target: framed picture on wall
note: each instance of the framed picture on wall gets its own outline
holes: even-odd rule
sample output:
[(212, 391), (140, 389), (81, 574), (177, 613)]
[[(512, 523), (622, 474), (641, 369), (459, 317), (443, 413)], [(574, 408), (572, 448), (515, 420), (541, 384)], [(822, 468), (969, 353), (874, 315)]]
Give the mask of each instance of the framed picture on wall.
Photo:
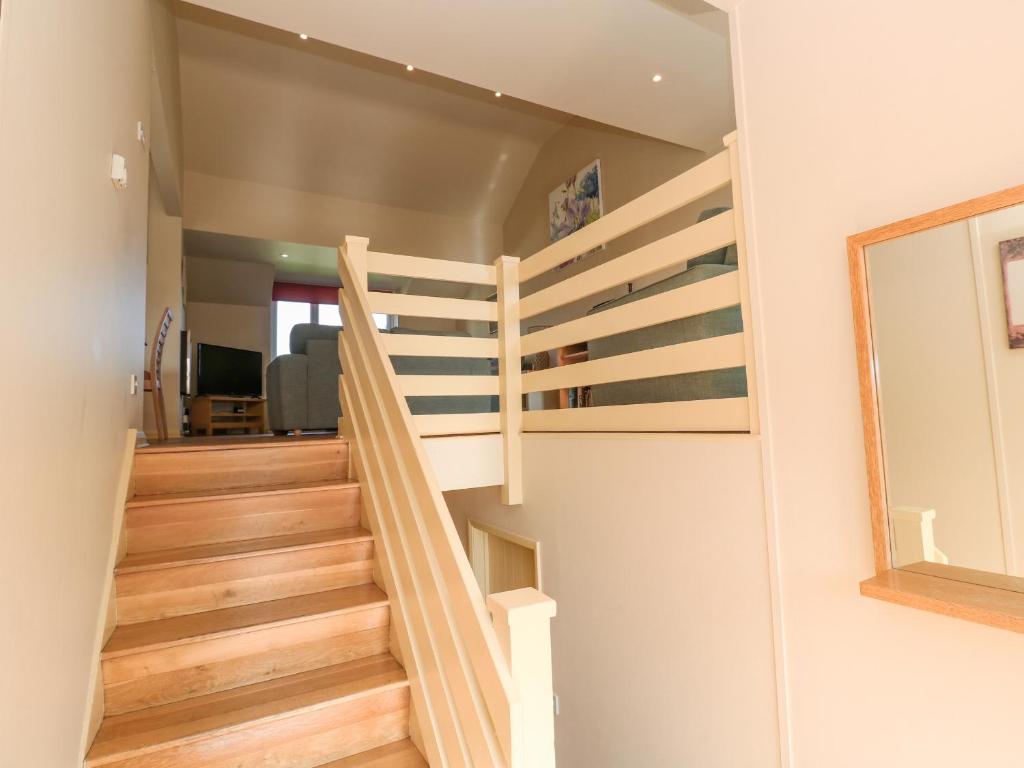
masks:
[[(549, 194), (549, 236), (551, 242), (555, 242), (577, 231), (603, 215), (603, 190), (600, 159), (597, 159), (567, 179)], [(588, 254), (582, 254), (559, 265), (559, 269), (581, 260)]]
[(1024, 237), (1001, 242), (999, 246), (1002, 268), (1009, 343), (1010, 348), (1024, 348)]

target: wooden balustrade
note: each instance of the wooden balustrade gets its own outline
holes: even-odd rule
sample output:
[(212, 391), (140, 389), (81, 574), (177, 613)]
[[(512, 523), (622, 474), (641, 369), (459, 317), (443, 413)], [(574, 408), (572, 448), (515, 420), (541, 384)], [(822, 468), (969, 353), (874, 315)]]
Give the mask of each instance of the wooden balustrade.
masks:
[[(338, 256), (344, 326), (339, 342), (343, 363), (341, 428), (351, 440), (353, 469), (366, 488), (366, 509), (381, 546), (382, 571), (396, 610), (396, 625), (430, 762), (437, 765), (554, 766), (549, 620), (554, 614), (554, 602), (530, 589), (489, 597), (493, 627), (423, 447), (422, 436), (500, 434), (503, 466), (502, 500), (507, 504), (522, 504), (522, 434), (532, 432), (758, 432), (759, 424), (738, 144), (734, 133), (725, 139), (726, 150), (522, 261), (504, 256), (487, 265), (370, 252), (366, 238), (348, 237)], [(523, 394), (734, 369), (745, 370), (747, 396), (523, 411)], [(638, 350), (523, 374), (522, 357), (577, 345), (738, 306), (743, 331)], [(523, 322), (641, 279), (676, 268), (685, 269), (687, 260), (735, 243), (737, 270), (521, 335)], [(528, 282), (571, 260), (732, 184), (732, 208), (533, 292), (524, 289)], [(372, 321), (372, 312), (497, 323), (497, 338), (379, 334)], [(367, 279), (370, 273), (496, 288), (496, 301), (368, 292)], [(498, 375), (395, 375), (392, 356), (497, 359)], [(498, 412), (412, 415), (405, 397), (498, 396)]]
[(373, 323), (368, 291), (358, 266), (365, 263), (366, 239), (350, 238), (340, 250), (339, 269), (343, 288), (339, 293), (344, 322), (339, 342), (343, 373), (339, 386), (345, 425), (355, 446), (355, 471), (364, 488), (369, 523), (380, 544), (381, 571), (395, 609), (401, 655), (408, 671), (427, 756), (431, 764), (513, 766), (513, 741), (522, 738), (519, 728), (522, 712), (509, 669), (431, 467), (380, 334)]

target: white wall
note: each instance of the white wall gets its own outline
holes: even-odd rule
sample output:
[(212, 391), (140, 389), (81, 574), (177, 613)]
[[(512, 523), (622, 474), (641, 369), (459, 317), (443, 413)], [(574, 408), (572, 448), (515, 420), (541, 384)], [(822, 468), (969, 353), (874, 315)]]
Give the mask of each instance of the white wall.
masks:
[(189, 256), (187, 260), (188, 268), (188, 296), (187, 315), (192, 344), (193, 363), (192, 392), (197, 392), (196, 345), (205, 343), (262, 352), (264, 374), (271, 360), (272, 352), (272, 305), (271, 300), (274, 278), (274, 267), (268, 264)]
[(501, 507), (495, 487), (445, 494), (464, 545), (468, 517), (541, 541), (543, 591), (558, 601), (558, 614), (552, 623), (554, 686), (562, 710), (555, 723), (559, 766), (597, 768), (640, 767), (767, 768), (779, 765), (775, 697), (759, 443), (750, 437), (703, 436), (585, 437), (530, 435), (524, 439), (524, 505), (520, 508)]
[[(89, 678), (99, 650), (94, 646), (111, 539), (118, 472), (128, 427), (142, 425), (142, 394), (129, 396), (129, 374), (141, 376), (144, 335), (148, 157), (136, 138), (137, 121), (148, 121), (151, 62), (148, 4), (132, 0), (4, 0), (0, 32), (0, 247), (4, 273), (0, 320), (3, 368), (0, 384), (4, 439), (0, 454), (0, 583), (2, 686), (0, 701), (0, 764), (13, 767), (68, 768), (78, 763)], [(116, 192), (109, 179), (111, 152), (123, 154), (128, 160), (129, 189)]]
[[(180, 395), (180, 364), (181, 330), (187, 326), (182, 304), (183, 288), (182, 219), (167, 213), (155, 173), (151, 173), (150, 178), (146, 278), (146, 342), (144, 366), (148, 367), (154, 337), (165, 307), (170, 307), (173, 319), (164, 348), (162, 363), (162, 376), (169, 437), (179, 437), (181, 433), (182, 415), (182, 401)], [(147, 396), (144, 402), (144, 425), (146, 433), (152, 438), (157, 434), (152, 398)]]
[(872, 325), (875, 341), (875, 367), (878, 383), (888, 504), (893, 505), (935, 509), (935, 542), (953, 565), (998, 573), (1006, 573), (1000, 504), (983, 341), (968, 222), (962, 221), (868, 247), (867, 253)]
[[(856, 585), (873, 571), (845, 241), (850, 234), (1022, 182), (1024, 101), (1009, 96), (1023, 85), (1019, 54), (1024, 5), (1010, 0), (893, 3), (882, 0), (733, 0), (739, 11), (736, 27), (739, 117), (749, 175), (758, 325), (766, 374), (761, 383), (767, 406), (770, 517), (777, 542), (793, 765), (803, 768), (883, 768), (904, 766), (1009, 768), (1020, 764), (1019, 716), (1024, 640), (1018, 635), (860, 597)], [(729, 707), (733, 699), (724, 693), (708, 706)]]

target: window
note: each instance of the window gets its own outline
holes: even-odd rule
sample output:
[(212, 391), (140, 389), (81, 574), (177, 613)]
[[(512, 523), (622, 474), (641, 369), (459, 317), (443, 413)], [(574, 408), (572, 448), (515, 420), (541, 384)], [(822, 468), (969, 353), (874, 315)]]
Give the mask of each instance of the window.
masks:
[(340, 327), (342, 324), (339, 306), (336, 304), (319, 304), (317, 308), (318, 312), (318, 318), (314, 321), (322, 325), (335, 326)]
[[(335, 304), (328, 304), (281, 300), (277, 300), (273, 302), (274, 310), (273, 320), (274, 326), (274, 357), (290, 353), (290, 333), (295, 325), (303, 323), (314, 323), (327, 326), (342, 327), (342, 322), (339, 306)], [(397, 317), (381, 313), (374, 313), (373, 317), (377, 329), (388, 330), (396, 326)]]
[(275, 336), (274, 357), (290, 353), (289, 340), (292, 328), (298, 324), (312, 322), (311, 304), (303, 302), (283, 301), (275, 301), (274, 306), (274, 314)]

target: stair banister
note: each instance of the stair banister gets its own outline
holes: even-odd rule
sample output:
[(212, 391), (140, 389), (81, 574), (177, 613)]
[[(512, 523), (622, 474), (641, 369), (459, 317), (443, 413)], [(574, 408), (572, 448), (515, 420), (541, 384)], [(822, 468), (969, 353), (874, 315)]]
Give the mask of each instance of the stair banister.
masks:
[[(340, 424), (355, 448), (355, 470), (366, 491), (366, 511), (375, 535), (380, 538), (382, 571), (395, 607), (395, 621), (419, 719), (424, 749), (433, 765), (529, 767), (554, 763), (534, 763), (529, 755), (554, 754), (550, 739), (542, 735), (540, 747), (532, 744), (534, 731), (548, 732), (528, 725), (533, 715), (524, 711), (523, 697), (509, 664), (515, 658), (519, 675), (536, 690), (536, 680), (545, 676), (550, 691), (550, 646), (546, 652), (547, 663), (531, 671), (525, 654), (515, 649), (526, 647), (517, 629), (525, 615), (519, 607), (511, 613), (495, 608), (496, 628), (484, 602), (399, 385), (383, 339), (373, 323), (365, 270), (368, 240), (349, 237), (339, 252), (339, 270), (343, 287), (339, 293), (345, 324), (339, 342), (344, 368), (339, 387), (345, 416)], [(512, 626), (511, 639), (502, 645), (498, 633)], [(546, 634), (529, 642), (531, 647), (551, 641)], [(511, 392), (519, 378), (516, 365), (510, 383)], [(508, 348), (514, 355), (516, 339), (505, 339)], [(503, 302), (506, 310), (514, 312), (515, 300)], [(502, 267), (514, 270), (514, 260)], [(550, 696), (543, 709), (550, 711)]]

